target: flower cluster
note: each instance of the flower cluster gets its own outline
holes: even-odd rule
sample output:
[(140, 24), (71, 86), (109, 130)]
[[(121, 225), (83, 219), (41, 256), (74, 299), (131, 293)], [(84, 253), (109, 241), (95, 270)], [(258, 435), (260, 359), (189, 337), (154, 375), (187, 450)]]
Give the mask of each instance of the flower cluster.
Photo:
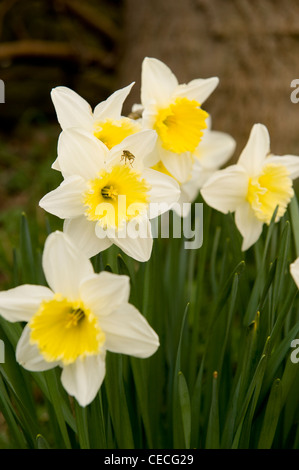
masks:
[[(235, 140), (226, 133), (212, 130), (210, 115), (201, 107), (218, 85), (218, 78), (196, 79), (181, 85), (170, 69), (160, 60), (145, 57), (142, 66), (140, 104), (135, 104), (129, 117), (122, 115), (122, 107), (134, 83), (118, 90), (92, 110), (89, 104), (73, 90), (63, 87), (53, 88), (51, 95), (62, 131), (58, 140), (57, 158), (51, 167), (61, 173), (63, 180), (59, 187), (44, 196), (39, 203), (43, 209), (64, 220), (63, 232), (52, 233), (46, 241), (43, 256), (43, 269), (49, 287), (24, 285), (0, 293), (0, 314), (10, 322), (27, 322), (17, 346), (16, 354), (18, 362), (27, 369), (33, 371), (45, 370), (58, 366), (62, 368), (61, 381), (66, 390), (84, 407), (93, 400), (105, 376), (105, 352), (110, 351), (145, 358), (155, 353), (159, 345), (158, 337), (141, 313), (129, 302), (130, 287), (128, 277), (105, 272), (95, 274), (90, 258), (114, 244), (130, 257), (141, 262), (149, 261), (153, 246), (150, 219), (193, 200), (200, 194), (208, 205), (223, 213), (234, 212), (237, 227), (243, 237), (242, 250), (246, 250), (259, 239), (264, 224), (269, 224), (275, 211), (277, 221), (283, 216), (294, 193), (292, 179), (299, 177), (299, 156), (277, 156), (270, 153), (269, 135), (265, 125), (254, 124), (247, 143), (236, 164), (220, 169), (231, 157), (235, 149)], [(292, 265), (291, 271), (298, 284), (298, 261)], [(152, 204), (157, 202), (159, 210), (151, 211)]]
[[(105, 101), (97, 105), (93, 111), (88, 103), (73, 91), (65, 87), (56, 87), (51, 94), (62, 131), (58, 143), (58, 155), (52, 167), (61, 172), (64, 179), (59, 187), (42, 198), (39, 205), (49, 212), (65, 220), (64, 230), (89, 257), (106, 249), (113, 243), (134, 259), (145, 262), (150, 258), (153, 242), (151, 233), (150, 218), (194, 200), (205, 181), (232, 156), (235, 146), (235, 140), (227, 134), (211, 130), (211, 118), (201, 106), (218, 84), (218, 78), (196, 79), (187, 84), (179, 84), (175, 76), (167, 66), (157, 59), (145, 58), (142, 65), (141, 90), (141, 104), (135, 105), (131, 114), (134, 118), (121, 116), (123, 104), (133, 84), (115, 92)], [(159, 211), (149, 211), (153, 202), (161, 205)]]

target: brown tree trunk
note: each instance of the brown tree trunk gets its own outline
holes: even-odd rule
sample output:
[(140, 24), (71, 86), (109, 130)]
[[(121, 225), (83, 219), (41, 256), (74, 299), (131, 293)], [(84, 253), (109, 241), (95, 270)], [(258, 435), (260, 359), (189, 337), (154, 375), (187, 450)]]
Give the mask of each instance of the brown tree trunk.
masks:
[(259, 121), (268, 127), (271, 138), (271, 150), (278, 154), (294, 153), (299, 155), (299, 105), (291, 102), (291, 81), (299, 76), (299, 3), (295, 0), (125, 0), (122, 54), (119, 70), (119, 80), (121, 86), (136, 80), (132, 95), (128, 98), (126, 106), (128, 110), (133, 102), (140, 102), (140, 75), (142, 59), (146, 56), (155, 57), (165, 62), (173, 71), (181, 83), (197, 78), (216, 76), (220, 77), (220, 84), (205, 104), (204, 108), (211, 114), (213, 121), (213, 128), (227, 132), (237, 139), (236, 157), (246, 142), (252, 125)]

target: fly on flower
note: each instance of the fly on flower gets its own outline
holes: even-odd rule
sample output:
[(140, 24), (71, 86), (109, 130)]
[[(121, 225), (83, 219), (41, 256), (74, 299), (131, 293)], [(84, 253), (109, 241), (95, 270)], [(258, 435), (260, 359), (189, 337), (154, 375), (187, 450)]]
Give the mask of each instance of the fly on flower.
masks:
[(0, 293), (0, 315), (10, 322), (27, 322), (16, 348), (16, 360), (25, 368), (31, 371), (44, 371), (58, 366), (62, 368), (61, 380), (64, 387), (69, 394), (75, 397), (81, 406), (86, 406), (94, 399), (105, 377), (105, 351), (131, 355), (142, 358), (148, 357), (155, 353), (159, 345), (158, 336), (138, 310), (132, 305), (128, 303), (130, 290), (129, 277), (105, 272), (95, 274), (90, 260), (77, 249), (63, 232), (54, 232), (46, 241), (43, 256), (43, 268), (49, 287), (34, 285), (23, 285)]
[(123, 150), (123, 153), (121, 157), (121, 161), (125, 160), (123, 161), (126, 163), (128, 161), (132, 167), (135, 157), (131, 152), (127, 150)]
[[(44, 196), (40, 202), (40, 206), (49, 212), (65, 220), (64, 230), (83, 251), (90, 257), (106, 249), (114, 243), (127, 254), (138, 261), (147, 261), (151, 254), (153, 241), (149, 219), (157, 215), (150, 211), (150, 203), (163, 203), (162, 212), (170, 209), (180, 196), (179, 186), (173, 178), (144, 166), (144, 160), (154, 147), (156, 140), (156, 133), (152, 130), (141, 131), (127, 137), (118, 145), (109, 150), (102, 142), (85, 130), (72, 128), (62, 132), (59, 139), (58, 148), (59, 164), (64, 180), (58, 188)], [(127, 158), (130, 157), (132, 165), (123, 157), (125, 150)]]
[(204, 131), (207, 127), (208, 113), (200, 107), (218, 85), (218, 78), (214, 77), (207, 79), (196, 79), (186, 84), (179, 84), (177, 79), (170, 69), (161, 61), (151, 58), (145, 58), (142, 65), (141, 98), (141, 103), (143, 107), (142, 122), (144, 128), (157, 130), (158, 138), (155, 153), (156, 163), (161, 162), (169, 173), (181, 183), (185, 182), (190, 178), (194, 159), (193, 155), (202, 139)]
[(277, 222), (284, 214), (290, 201), (294, 194), (292, 180), (299, 176), (299, 157), (291, 155), (277, 156), (270, 153), (270, 140), (267, 128), (261, 124), (254, 124), (249, 139), (239, 158), (237, 163), (217, 172), (206, 182), (201, 191), (203, 197), (207, 204), (223, 213), (234, 212), (237, 227), (243, 237), (242, 250), (246, 250), (256, 242), (261, 234), (264, 223), (269, 224), (278, 205)]

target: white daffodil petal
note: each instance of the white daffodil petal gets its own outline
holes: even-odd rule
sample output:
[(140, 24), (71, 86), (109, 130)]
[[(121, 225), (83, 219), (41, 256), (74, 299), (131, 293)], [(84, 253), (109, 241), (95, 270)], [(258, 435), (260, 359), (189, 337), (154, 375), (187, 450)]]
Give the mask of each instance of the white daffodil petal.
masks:
[(218, 169), (227, 162), (232, 155), (234, 151), (236, 146), (236, 142), (230, 135), (223, 132), (213, 131), (209, 131), (204, 134), (204, 137), (197, 148), (195, 152), (195, 157), (199, 160), (201, 164), (205, 169), (212, 170)]
[(185, 185), (182, 185), (181, 190), (181, 195), (177, 203), (173, 205), (172, 210), (180, 217), (185, 217), (189, 216), (191, 209), (191, 203), (196, 197), (198, 193), (198, 190), (193, 187), (195, 186), (192, 186), (192, 191), (185, 191)]
[(60, 170), (65, 178), (69, 176), (76, 175), (80, 176), (86, 180), (92, 179), (98, 172), (100, 168), (103, 168), (108, 150), (106, 146), (89, 132), (78, 128), (73, 128), (62, 132), (59, 137), (58, 144), (58, 160)]
[(89, 258), (90, 258), (103, 251), (110, 247), (112, 243), (108, 237), (103, 238), (99, 238), (96, 234), (96, 222), (90, 221), (84, 216), (71, 219), (67, 219), (64, 221), (63, 230), (70, 238), (74, 244), (81, 251)]
[(142, 65), (141, 86), (141, 101), (143, 106), (147, 106), (156, 103), (160, 106), (167, 105), (173, 93), (178, 85), (177, 79), (168, 66), (159, 60), (154, 58), (150, 58), (146, 57), (143, 61)]
[(164, 150), (160, 150), (160, 157), (164, 165), (168, 171), (175, 179), (181, 183), (184, 183), (190, 179), (192, 172), (192, 158), (190, 153), (188, 152), (180, 154), (176, 154), (172, 152)]
[(151, 185), (151, 189), (149, 192), (150, 199), (150, 203), (157, 203), (162, 202), (170, 205), (179, 200), (180, 194), (180, 187), (176, 180), (172, 177), (152, 169), (146, 169), (143, 171), (143, 175), (148, 183)]
[(238, 164), (243, 166), (246, 170), (249, 176), (253, 177), (260, 174), (265, 161), (265, 159), (270, 150), (270, 139), (267, 127), (261, 124), (255, 124), (252, 128), (248, 141), (241, 154), (238, 161)]
[(193, 181), (199, 191), (202, 187), (203, 187), (208, 180), (212, 177), (215, 172), (215, 170), (207, 170), (207, 169), (202, 167), (201, 170), (200, 174), (199, 174), (197, 179)]
[(142, 115), (142, 113), (144, 109), (144, 108), (141, 103), (136, 103), (134, 104), (133, 104), (131, 109), (132, 113), (139, 113), (137, 114)]
[(299, 290), (299, 256), (294, 262), (290, 264), (290, 272), (292, 276), (294, 281), (298, 288)]
[(178, 202), (181, 203), (192, 203), (196, 198), (198, 194), (199, 190), (196, 183), (194, 181), (190, 180), (190, 181), (183, 185), (181, 185), (181, 194), (180, 198)]
[(91, 403), (97, 394), (105, 377), (105, 354), (94, 356), (88, 356), (83, 359), (79, 359), (75, 362), (64, 367), (61, 376), (61, 381), (63, 386), (70, 395), (75, 397), (79, 404), (84, 407)]
[(94, 273), (93, 267), (89, 259), (81, 252), (77, 248), (66, 234), (56, 231), (48, 236), (45, 244), (42, 262), (45, 276), (49, 285), (55, 293), (60, 293), (64, 296), (70, 299), (78, 300), (79, 287), (83, 279), (90, 276)]
[(83, 178), (79, 176), (70, 176), (61, 183), (59, 187), (45, 195), (39, 202), (39, 206), (48, 212), (62, 219), (77, 217), (84, 213), (84, 206), (82, 202), (82, 196), (87, 188), (87, 184)]
[(111, 119), (115, 120), (120, 119), (121, 115), (122, 107), (124, 102), (131, 90), (135, 82), (132, 82), (131, 84), (113, 93), (109, 98), (102, 102), (97, 105), (94, 110), (94, 119), (101, 121), (107, 119)]
[(241, 166), (233, 165), (223, 170), (220, 170), (213, 174), (204, 185), (201, 190), (201, 193), (204, 199), (207, 204), (223, 213), (234, 212), (238, 206), (243, 203), (246, 199), (248, 188), (248, 177), (244, 169)]
[(56, 112), (58, 121), (62, 129), (66, 129), (72, 127), (81, 127), (87, 130), (92, 130), (93, 122), (92, 111), (90, 106), (86, 100), (85, 100), (74, 91), (66, 87), (60, 86), (51, 90), (51, 96)]
[(53, 292), (47, 287), (35, 285), (22, 285), (0, 293), (0, 315), (4, 317), (8, 321), (12, 322), (23, 321), (28, 322), (32, 316), (38, 309), (42, 301), (53, 297)]
[(138, 218), (136, 217), (129, 222), (126, 226), (125, 233), (121, 233), (119, 232), (117, 236), (110, 240), (116, 245), (125, 253), (136, 260), (141, 262), (145, 262), (149, 260), (151, 254), (153, 243), (152, 235), (151, 230), (151, 226), (149, 221), (146, 217), (142, 218)]
[(211, 115), (207, 115), (209, 116), (207, 117), (205, 123), (206, 121), (207, 128), (203, 130), (203, 134), (202, 141), (204, 138), (205, 133), (210, 133), (208, 132), (212, 130), (212, 119)]
[(257, 219), (249, 203), (245, 202), (236, 209), (235, 214), (235, 223), (243, 238), (242, 247), (242, 251), (245, 251), (253, 245), (259, 238), (262, 232), (263, 226), (263, 222)]
[(33, 371), (43, 371), (51, 369), (59, 365), (59, 362), (50, 361), (46, 361), (40, 353), (36, 345), (30, 343), (30, 335), (31, 331), (28, 325), (26, 325), (18, 342), (16, 349), (16, 358), (18, 363), (23, 367), (28, 370)]
[(205, 79), (195, 79), (187, 84), (180, 84), (177, 88), (174, 94), (175, 97), (185, 97), (191, 100), (195, 100), (201, 104), (206, 100), (215, 89), (219, 82), (219, 77), (212, 77)]
[(197, 158), (195, 158), (193, 165), (191, 179), (181, 186), (181, 191), (186, 190), (186, 192), (194, 193), (200, 189), (215, 172), (215, 169), (211, 170), (207, 169), (202, 166), (201, 161)]
[(154, 166), (158, 163), (160, 159), (158, 149), (157, 151), (157, 146), (156, 144), (152, 152), (149, 153), (143, 160), (144, 168), (150, 168)]
[[(110, 166), (121, 163), (121, 158), (124, 150), (128, 150), (135, 158), (132, 163), (132, 168), (135, 170), (142, 170), (144, 166), (144, 160), (146, 156), (152, 152), (156, 143), (157, 139), (157, 133), (153, 130), (144, 130), (131, 135), (130, 135), (124, 139), (121, 143), (113, 147), (110, 151), (107, 160), (107, 165)], [(126, 164), (125, 159), (122, 163)]]
[[(189, 216), (191, 210), (191, 206), (186, 206), (186, 202), (189, 202), (184, 199), (183, 197), (182, 200), (180, 200), (174, 205), (172, 209), (175, 214), (179, 217), (185, 217)], [(185, 207), (184, 205), (185, 203)]]
[(289, 175), (291, 179), (295, 179), (299, 177), (299, 156), (290, 155), (278, 156), (272, 155), (268, 157), (267, 158), (265, 163), (269, 164), (273, 163), (278, 165), (283, 166), (289, 171)]
[(83, 281), (80, 287), (80, 295), (83, 300), (85, 305), (88, 306), (95, 315), (100, 316), (104, 316), (108, 315), (120, 305), (120, 304), (128, 302), (130, 293), (130, 280), (128, 276), (122, 275), (118, 275), (103, 271), (99, 274), (95, 274), (89, 278)]
[(171, 208), (178, 216), (183, 217), (187, 217), (190, 213), (191, 207), (191, 203), (198, 197), (199, 190), (203, 183), (207, 180), (204, 179), (205, 173), (200, 164), (198, 160), (195, 160), (192, 171), (192, 176), (190, 180), (180, 186), (181, 192), (178, 202)]
[(61, 169), (59, 163), (58, 156), (51, 166), (51, 168), (57, 171), (60, 171), (61, 173)]
[(123, 304), (114, 312), (111, 315), (101, 318), (100, 325), (104, 332), (106, 337), (105, 345), (106, 349), (113, 352), (131, 355), (142, 358), (148, 357), (155, 353), (159, 345), (159, 339), (157, 335), (145, 319), (133, 305), (129, 304)]

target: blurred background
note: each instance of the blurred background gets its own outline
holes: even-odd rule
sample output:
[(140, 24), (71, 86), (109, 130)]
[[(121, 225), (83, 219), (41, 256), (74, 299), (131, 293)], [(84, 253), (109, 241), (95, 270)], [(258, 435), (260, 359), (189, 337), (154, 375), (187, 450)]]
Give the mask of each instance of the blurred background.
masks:
[[(204, 108), (211, 114), (214, 129), (230, 133), (237, 141), (237, 148), (232, 160), (236, 159), (247, 140), (252, 125), (257, 122), (263, 122), (270, 131), (272, 151), (278, 154), (299, 154), (299, 105), (291, 102), (291, 81), (299, 77), (298, 63), (299, 27), (299, 6), (296, 0), (155, 0), (28, 0), (0, 0), (0, 78), (5, 82), (5, 102), (0, 105), (0, 286), (11, 286), (12, 246), (18, 243), (20, 214), (25, 211), (28, 215), (41, 248), (45, 237), (46, 215), (37, 205), (41, 197), (61, 182), (61, 176), (49, 167), (56, 157), (57, 140), (60, 130), (50, 97), (51, 88), (60, 85), (68, 86), (85, 98), (93, 107), (117, 89), (135, 81), (135, 85), (124, 106), (124, 114), (129, 114), (132, 104), (140, 102), (140, 76), (142, 59), (146, 56), (155, 57), (165, 62), (173, 71), (181, 83), (197, 78), (220, 77), (220, 85), (206, 102)], [(61, 221), (51, 220), (55, 227)]]

